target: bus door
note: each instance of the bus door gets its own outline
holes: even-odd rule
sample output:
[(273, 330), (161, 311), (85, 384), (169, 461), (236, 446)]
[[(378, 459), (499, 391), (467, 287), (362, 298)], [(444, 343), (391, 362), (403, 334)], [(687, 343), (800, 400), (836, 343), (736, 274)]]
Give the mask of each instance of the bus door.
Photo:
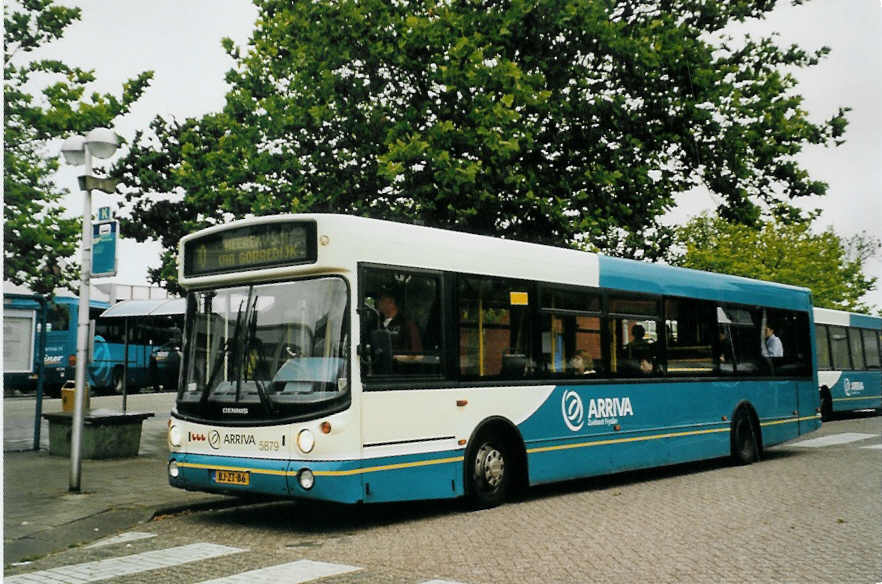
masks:
[(818, 393), (813, 374), (814, 351), (811, 344), (808, 315), (802, 312), (770, 309), (764, 309), (762, 326), (763, 334), (763, 356), (769, 364), (771, 374), (775, 377), (776, 395), (778, 400), (776, 417), (783, 418), (798, 418), (798, 434), (816, 429), (814, 415), (818, 406)]

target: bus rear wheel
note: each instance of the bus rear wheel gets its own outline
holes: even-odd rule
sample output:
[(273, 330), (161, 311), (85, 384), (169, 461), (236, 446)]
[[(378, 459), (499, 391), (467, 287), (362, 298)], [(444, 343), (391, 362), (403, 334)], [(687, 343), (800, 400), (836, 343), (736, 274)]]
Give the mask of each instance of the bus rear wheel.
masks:
[(738, 464), (747, 465), (759, 460), (759, 446), (758, 433), (751, 415), (746, 409), (741, 409), (736, 413), (735, 418), (732, 423), (732, 458)]
[(499, 505), (505, 500), (509, 487), (511, 472), (511, 461), (509, 449), (504, 441), (491, 434), (486, 436), (479, 437), (476, 448), (471, 451), (468, 473), (470, 488), (469, 494), (474, 505), (479, 508), (487, 508)]

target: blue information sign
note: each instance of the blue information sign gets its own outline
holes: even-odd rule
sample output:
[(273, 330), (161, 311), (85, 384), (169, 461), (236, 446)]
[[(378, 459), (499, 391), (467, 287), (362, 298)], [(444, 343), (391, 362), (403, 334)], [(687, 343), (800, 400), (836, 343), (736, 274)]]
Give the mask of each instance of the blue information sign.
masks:
[(115, 276), (117, 272), (116, 254), (118, 227), (117, 221), (106, 221), (104, 222), (93, 223), (92, 261), (92, 277), (102, 277)]

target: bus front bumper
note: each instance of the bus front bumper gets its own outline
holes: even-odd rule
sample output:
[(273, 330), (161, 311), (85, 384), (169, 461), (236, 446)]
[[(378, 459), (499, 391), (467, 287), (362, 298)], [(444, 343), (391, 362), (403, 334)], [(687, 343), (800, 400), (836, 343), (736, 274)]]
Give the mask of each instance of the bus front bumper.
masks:
[(359, 461), (313, 461), (265, 459), (173, 453), (169, 457), (168, 470), (169, 482), (171, 486), (188, 490), (209, 492), (232, 495), (263, 495), (288, 498), (323, 500), (347, 503), (355, 503), (363, 500), (362, 478), (358, 471)]

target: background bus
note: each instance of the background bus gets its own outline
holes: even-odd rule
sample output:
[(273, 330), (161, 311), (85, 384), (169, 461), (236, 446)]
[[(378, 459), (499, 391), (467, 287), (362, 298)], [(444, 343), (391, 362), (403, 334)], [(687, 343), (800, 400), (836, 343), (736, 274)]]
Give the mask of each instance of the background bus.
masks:
[[(56, 296), (52, 301), (47, 303), (46, 330), (45, 334), (46, 340), (44, 363), (44, 391), (50, 395), (60, 395), (60, 390), (64, 383), (74, 379), (74, 370), (76, 359), (76, 345), (79, 299), (74, 296)], [(40, 327), (38, 312), (39, 306), (36, 301), (17, 298), (4, 300), (4, 309), (7, 316), (12, 309), (20, 319), (33, 320), (33, 335), (29, 336), (28, 349), (31, 362), (28, 372), (4, 370), (4, 387), (33, 392), (36, 387), (38, 365), (37, 360), (40, 337), (43, 333)], [(90, 300), (90, 320), (94, 320), (111, 305), (107, 301)], [(8, 335), (4, 341), (5, 350), (12, 345)]]
[[(469, 496), (481, 506), (500, 503), (514, 487), (730, 455), (742, 464), (756, 461), (766, 447), (820, 428), (810, 292), (803, 288), (606, 257), (577, 251), (346, 216), (298, 215), (255, 218), (209, 229), (181, 239), (180, 281), (188, 292), (181, 385), (170, 423), (169, 483), (180, 488), (242, 494), (249, 492), (354, 503)], [(771, 329), (783, 350), (767, 354)]]
[(126, 336), (128, 332), (128, 369), (127, 388), (139, 389), (147, 386), (167, 389), (176, 388), (180, 363), (181, 335), (183, 324), (184, 301), (179, 298), (167, 299), (133, 299), (117, 303), (101, 314), (95, 325), (94, 351), (90, 368), (93, 379), (103, 381), (102, 386), (110, 386), (117, 393), (122, 393), (123, 365), (126, 359)]
[[(170, 388), (176, 382), (178, 361), (176, 351), (179, 347), (183, 317), (179, 314), (140, 318), (131, 323), (128, 356), (128, 389), (134, 391), (144, 387), (163, 385)], [(46, 343), (44, 362), (44, 390), (48, 395), (59, 396), (61, 387), (67, 382), (75, 379), (77, 332), (79, 300), (76, 296), (57, 295), (47, 304)], [(94, 332), (90, 346), (90, 363), (87, 370), (89, 383), (95, 390), (121, 392), (125, 358), (125, 324), (123, 320), (100, 318), (111, 305), (108, 301), (90, 300), (89, 318)], [(37, 315), (38, 305), (35, 301), (10, 297), (4, 304), (5, 315), (13, 317), (14, 330), (5, 324), (4, 350), (9, 353), (15, 346), (8, 333), (13, 332), (13, 341), (22, 326), (34, 326), (26, 351), (18, 347), (19, 352), (27, 352), (28, 356), (21, 355), (13, 362), (19, 365), (13, 370), (4, 370), (4, 387), (33, 392), (36, 387), (37, 356), (41, 333)], [(26, 361), (31, 364), (27, 367), (20, 366)]]
[(882, 328), (882, 317), (872, 316), (827, 309), (814, 308), (817, 346), (818, 379), (823, 419), (829, 419), (834, 412), (864, 409), (882, 409), (882, 370), (880, 366), (880, 332)]

